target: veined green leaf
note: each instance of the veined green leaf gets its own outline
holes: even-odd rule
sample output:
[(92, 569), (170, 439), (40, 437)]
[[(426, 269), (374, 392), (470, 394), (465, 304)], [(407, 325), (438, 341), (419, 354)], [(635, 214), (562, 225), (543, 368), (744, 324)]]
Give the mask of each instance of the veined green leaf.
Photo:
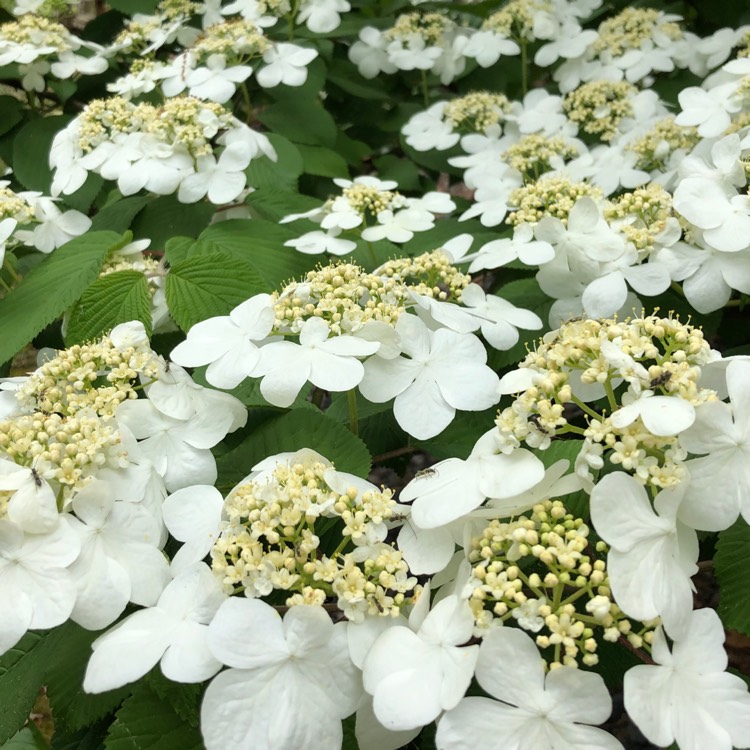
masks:
[(236, 306), (261, 291), (263, 284), (259, 275), (248, 263), (225, 254), (213, 254), (190, 257), (172, 266), (166, 278), (165, 291), (168, 306), (174, 319), (185, 332), (196, 323), (208, 318), (227, 314)]
[(168, 700), (161, 698), (145, 680), (137, 686), (133, 693), (123, 704), (109, 730), (104, 746), (108, 750), (203, 750), (204, 745), (199, 731), (184, 720), (175, 710)]
[(136, 320), (140, 320), (144, 325), (148, 334), (151, 334), (151, 306), (147, 279), (143, 273), (133, 270), (126, 270), (111, 273), (99, 278), (89, 286), (73, 309), (69, 320), (66, 338), (68, 345), (98, 338), (120, 323)]
[(107, 253), (116, 248), (121, 239), (115, 232), (93, 232), (74, 239), (55, 251), (25, 276), (16, 288), (0, 300), (0, 319), (3, 325), (3, 335), (0, 339), (0, 363), (10, 359), (33, 339), (35, 335), (60, 316), (79, 299), (83, 292), (97, 277)]
[(714, 561), (716, 574), (720, 588), (719, 613), (726, 627), (750, 636), (750, 588), (748, 584), (750, 577), (750, 559), (747, 554), (750, 547), (750, 527), (741, 516), (734, 525), (720, 533)]

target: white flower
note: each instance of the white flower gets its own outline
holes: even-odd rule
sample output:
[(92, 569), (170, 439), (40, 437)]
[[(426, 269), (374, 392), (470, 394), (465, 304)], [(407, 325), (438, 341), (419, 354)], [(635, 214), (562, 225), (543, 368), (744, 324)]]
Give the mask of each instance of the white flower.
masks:
[(315, 33), (329, 33), (338, 27), (341, 21), (340, 13), (349, 11), (351, 7), (347, 0), (304, 0), (297, 16), (297, 23), (305, 23), (308, 29)]
[(685, 632), (692, 607), (692, 588), (690, 577), (697, 571), (698, 543), (696, 533), (676, 519), (684, 488), (662, 491), (655, 498), (653, 511), (645, 489), (637, 480), (622, 471), (607, 475), (598, 482), (591, 493), (591, 518), (597, 532), (611, 547), (606, 561), (615, 602), (627, 615), (643, 621), (660, 617), (671, 637), (678, 638)]
[(205, 564), (199, 563), (186, 569), (166, 586), (155, 606), (135, 612), (97, 639), (92, 645), (93, 651), (84, 678), (83, 687), (86, 692), (99, 693), (116, 688), (139, 679), (161, 661), (161, 670), (168, 679), (178, 682), (202, 682), (210, 678), (221, 668), (221, 664), (207, 648), (208, 624), (226, 597), (222, 592), (220, 583)]
[(542, 328), (543, 322), (535, 313), (518, 307), (496, 295), (487, 295), (478, 284), (470, 284), (463, 290), (460, 300), (467, 307), (467, 311), (481, 319), (481, 332), (488, 343), (493, 347), (499, 350), (507, 350), (513, 347), (518, 341), (519, 337), (518, 328), (536, 330)]
[(260, 387), (261, 392), (268, 401), (276, 406), (287, 407), (292, 403), (305, 383), (309, 381), (318, 387), (330, 391), (347, 391), (358, 385), (364, 376), (363, 364), (356, 358), (373, 354), (381, 345), (377, 342), (370, 342), (358, 337), (346, 335), (329, 337), (330, 329), (327, 323), (320, 318), (312, 317), (303, 323), (298, 344), (291, 341), (272, 342), (262, 347), (256, 374), (263, 375)]
[(731, 405), (718, 401), (710, 401), (697, 406), (695, 423), (680, 435), (680, 444), (692, 454), (707, 454), (685, 462), (691, 477), (678, 515), (681, 521), (696, 529), (715, 531), (727, 528), (735, 522), (739, 513), (750, 523), (750, 465), (747, 460), (750, 452), (750, 362), (739, 360), (730, 362), (726, 371), (726, 379)]
[(208, 686), (201, 709), (201, 729), (207, 750), (222, 750), (229, 747), (251, 747), (255, 750), (299, 750), (303, 748), (340, 749), (343, 737), (341, 720), (354, 711), (362, 694), (358, 671), (350, 660), (345, 623), (332, 624), (329, 615), (319, 606), (297, 606), (290, 609), (282, 620), (274, 608), (257, 599), (231, 598), (221, 606), (209, 628), (209, 647), (216, 658), (232, 668), (221, 673)]
[(17, 239), (27, 245), (33, 246), (42, 252), (49, 253), (61, 246), (73, 238), (84, 234), (91, 226), (92, 220), (79, 211), (69, 210), (63, 213), (55, 204), (55, 199), (36, 195), (28, 199), (34, 208), (35, 218), (39, 223), (33, 230), (18, 230), (15, 235)]
[(81, 541), (81, 553), (69, 569), (75, 580), (78, 593), (71, 619), (88, 629), (97, 630), (108, 626), (121, 614), (129, 601), (146, 606), (154, 605), (170, 578), (167, 561), (159, 548), (161, 529), (148, 509), (140, 504), (114, 500), (109, 494), (109, 487), (106, 481), (94, 480), (74, 498), (72, 506), (77, 517), (67, 513), (64, 517)]
[[(341, 230), (333, 228), (327, 232), (316, 230), (304, 234), (297, 238), (289, 240), (284, 243), (285, 246), (293, 247), (299, 252), (306, 254), (320, 254), (325, 252), (339, 256), (347, 254), (353, 251), (356, 247), (356, 243), (350, 240), (340, 239), (338, 236)], [(288, 217), (284, 217), (289, 221), (293, 220)]]
[(465, 698), (452, 710), (447, 712), (439, 721), (436, 739), (437, 750), (474, 750), (477, 746), (477, 737), (492, 737), (492, 746), (506, 750), (550, 750), (554, 748), (585, 748), (589, 750), (624, 750), (618, 740), (604, 731), (590, 725), (605, 722), (613, 709), (609, 693), (600, 675), (566, 666), (545, 673), (541, 657), (531, 638), (518, 629), (504, 627), (489, 631), (481, 645), (475, 674), (480, 686), (498, 701), (480, 697)]
[(525, 449), (518, 449), (509, 454), (500, 453), (495, 437), (497, 432), (493, 427), (478, 440), (467, 459), (450, 458), (435, 464), (427, 475), (415, 477), (401, 492), (400, 501), (407, 503), (413, 501), (411, 519), (420, 528), (427, 529), (439, 527), (458, 519), (478, 507), (488, 498), (503, 499), (516, 496), (529, 490), (544, 478), (544, 466), (538, 458)]
[(118, 407), (117, 420), (128, 428), (141, 443), (141, 447), (153, 462), (157, 470), (163, 477), (169, 491), (195, 484), (213, 483), (216, 478), (216, 464), (210, 448), (217, 444), (228, 432), (226, 422), (217, 420), (211, 413), (205, 413), (190, 420), (182, 420), (171, 418), (163, 414), (147, 399), (125, 401)]
[(741, 100), (732, 96), (737, 86), (733, 81), (715, 87), (708, 91), (698, 87), (688, 87), (679, 92), (678, 98), (682, 111), (675, 117), (675, 124), (682, 126), (697, 126), (699, 134), (705, 138), (715, 137), (724, 133), (731, 123), (731, 115), (739, 112), (742, 108)]
[(53, 532), (46, 534), (25, 534), (19, 526), (7, 519), (0, 519), (0, 610), (4, 613), (0, 621), (0, 655), (16, 644), (28, 629), (41, 629), (52, 628), (65, 622), (72, 612), (76, 597), (76, 589), (71, 575), (67, 568), (78, 556), (80, 549), (78, 538), (66, 524), (59, 524)]
[(652, 648), (652, 657), (657, 664), (635, 666), (626, 673), (624, 679), (624, 700), (626, 711), (650, 742), (663, 747), (676, 742), (682, 750), (727, 750), (750, 747), (750, 696), (745, 682), (739, 677), (726, 672), (727, 657), (722, 645), (725, 638), (724, 628), (716, 612), (706, 607), (688, 614), (684, 636), (676, 639), (670, 653), (662, 628), (656, 630)]
[(252, 73), (252, 68), (245, 65), (233, 65), (227, 68), (225, 55), (221, 54), (213, 54), (208, 57), (204, 67), (200, 67), (190, 71), (185, 80), (191, 96), (210, 100), (222, 104), (230, 100), (236, 90), (236, 84), (245, 81)]
[(4, 261), (6, 247), (6, 243), (13, 234), (17, 226), (17, 221), (11, 218), (7, 218), (0, 221), (0, 268)]
[(212, 485), (194, 485), (177, 490), (163, 502), (162, 511), (165, 525), (174, 538), (185, 543), (172, 558), (171, 566), (173, 571), (178, 572), (206, 557), (220, 534), (220, 526), (224, 500), (220, 492)]
[(439, 102), (429, 107), (426, 111), (415, 114), (402, 128), (401, 132), (405, 137), (406, 143), (417, 151), (444, 150), (451, 148), (459, 142), (460, 134), (454, 131), (451, 122), (443, 119), (446, 102)]
[(288, 43), (278, 43), (267, 50), (263, 55), (265, 66), (256, 73), (256, 79), (263, 88), (272, 88), (282, 83), (289, 86), (300, 86), (304, 84), (307, 78), (307, 65), (319, 55), (316, 50), (301, 47)]
[(210, 202), (218, 205), (230, 203), (240, 196), (246, 185), (246, 176), (244, 171), (250, 162), (252, 155), (247, 143), (238, 142), (226, 147), (218, 160), (212, 155), (199, 156), (196, 160), (195, 172), (184, 177), (178, 190), (178, 201), (185, 203), (194, 203), (207, 195)]
[(401, 243), (409, 241), (414, 236), (414, 232), (426, 231), (434, 227), (434, 217), (430, 212), (416, 208), (408, 208), (394, 212), (389, 209), (380, 211), (377, 215), (378, 224), (364, 229), (361, 236), (365, 241), (374, 242), (384, 239), (394, 243)]
[(729, 196), (719, 184), (701, 177), (691, 177), (681, 181), (674, 194), (674, 208), (693, 224), (703, 230), (703, 238), (706, 243), (717, 250), (725, 252), (736, 252), (750, 247), (750, 198), (746, 195), (735, 195)]
[(60, 517), (58, 511), (54, 492), (44, 477), (34, 468), (29, 468), (18, 465), (11, 461), (0, 458), (0, 492), (11, 493), (6, 512), (8, 519), (19, 526), (23, 531), (34, 534), (51, 532), (58, 526)]
[(366, 26), (360, 30), (358, 40), (352, 44), (349, 50), (349, 58), (358, 68), (360, 74), (364, 77), (370, 79), (377, 77), (381, 72), (388, 74), (396, 72), (397, 68), (390, 58), (387, 49), (389, 45), (388, 39), (381, 31), (374, 27)]
[(486, 351), (478, 338), (472, 334), (461, 334), (445, 329), (432, 332), (417, 316), (401, 315), (395, 328), (401, 338), (403, 351), (407, 356), (387, 360), (380, 357), (370, 358), (365, 364), (365, 375), (359, 386), (362, 394), (370, 401), (381, 403), (395, 397), (394, 414), (399, 425), (411, 435), (420, 439), (428, 439), (440, 433), (454, 418), (456, 409), (475, 411), (487, 409), (499, 400), (497, 375), (486, 365), (487, 357)]
[(472, 636), (474, 621), (468, 602), (451, 595), (438, 602), (421, 622), (409, 622), (417, 631), (401, 625), (388, 628), (375, 642), (368, 653), (363, 666), (363, 680), (365, 689), (373, 696), (373, 708), (376, 718), (387, 728), (393, 730), (406, 730), (426, 725), (438, 717), (441, 712), (457, 705), (471, 682), (479, 650), (478, 646), (464, 646)]
[(624, 405), (612, 413), (611, 418), (612, 423), (617, 429), (626, 427), (640, 417), (644, 425), (652, 434), (660, 436), (669, 436), (678, 434), (691, 426), (695, 419), (695, 410), (690, 402), (678, 396), (655, 396), (651, 390), (645, 390), (635, 395), (628, 393), (623, 400)]
[(192, 367), (209, 364), (206, 374), (207, 381), (218, 388), (233, 389), (253, 371), (259, 360), (259, 350), (254, 342), (260, 342), (270, 333), (275, 317), (271, 297), (267, 294), (259, 294), (235, 307), (228, 316), (217, 316), (195, 324), (188, 333), (187, 339), (176, 347), (170, 355), (173, 360), (183, 366)]

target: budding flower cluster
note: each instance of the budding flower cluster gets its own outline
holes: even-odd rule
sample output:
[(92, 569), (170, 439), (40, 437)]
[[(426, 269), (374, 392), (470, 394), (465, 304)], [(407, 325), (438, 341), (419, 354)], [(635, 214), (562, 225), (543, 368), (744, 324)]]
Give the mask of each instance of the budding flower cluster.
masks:
[(55, 357), (45, 362), (14, 392), (18, 407), (16, 414), (0, 422), (0, 455), (22, 466), (33, 467), (39, 476), (58, 485), (59, 506), (62, 510), (75, 493), (87, 484), (103, 466), (119, 468), (127, 465), (127, 455), (121, 444), (119, 429), (114, 418), (118, 407), (124, 401), (138, 397), (135, 382), (141, 375), (150, 380), (156, 378), (158, 366), (155, 353), (146, 345), (118, 345), (106, 337), (98, 341), (60, 351)]
[(454, 129), (468, 133), (474, 132), (483, 133), (489, 128), (498, 124), (504, 120), (511, 107), (509, 99), (503, 94), (485, 91), (476, 91), (452, 100), (446, 104), (443, 112), (444, 116), (452, 125)]
[[(361, 622), (365, 616), (394, 615), (419, 592), (416, 578), (410, 576), (401, 552), (385, 542), (386, 522), (393, 514), (392, 491), (368, 487), (366, 482), (346, 485), (353, 477), (338, 474), (332, 465), (313, 451), (303, 450), (236, 487), (225, 500), (223, 529), (211, 552), (213, 571), (220, 576), (227, 592), (243, 592), (248, 597), (269, 596), (274, 590), (287, 591), (286, 605), (321, 604), (331, 598), (348, 619)], [(330, 555), (321, 549), (322, 534), (336, 545)]]
[(647, 186), (630, 192), (626, 192), (608, 202), (604, 211), (605, 218), (611, 226), (623, 234), (627, 240), (639, 253), (639, 259), (644, 260), (654, 248), (655, 242), (668, 226), (669, 219), (674, 224), (678, 222), (672, 209), (672, 196), (658, 184), (652, 183)]
[(391, 41), (400, 41), (406, 44), (411, 44), (416, 37), (422, 39), (425, 46), (442, 46), (445, 42), (446, 34), (454, 28), (455, 24), (446, 16), (437, 12), (422, 13), (413, 12), (400, 15), (394, 25), (385, 32), (385, 37)]
[[(655, 431), (647, 426), (643, 417), (648, 411), (649, 398), (655, 395), (678, 398), (686, 409), (717, 398), (714, 390), (700, 386), (701, 367), (712, 360), (713, 353), (701, 330), (672, 317), (654, 315), (641, 318), (593, 320), (583, 319), (567, 321), (560, 329), (548, 333), (518, 367), (528, 371), (530, 385), (519, 394), (512, 405), (499, 413), (496, 421), (502, 442), (514, 448), (525, 441), (530, 447), (547, 448), (554, 436), (570, 432), (581, 434), (585, 438), (578, 464), (579, 471), (586, 476), (588, 468), (602, 469), (605, 450), (611, 462), (634, 474), (641, 481), (659, 487), (675, 486), (685, 475), (683, 463), (687, 456), (674, 432)], [(589, 404), (583, 403), (577, 389), (601, 388), (602, 398), (606, 395), (611, 413), (599, 413)], [(624, 422), (617, 411), (638, 398), (643, 400), (643, 410)], [(566, 405), (583, 412), (584, 428), (569, 424), (566, 414)], [(620, 383), (627, 383), (627, 390), (621, 389)]]
[(380, 275), (367, 273), (357, 265), (349, 263), (338, 263), (309, 271), (304, 281), (288, 283), (281, 292), (274, 293), (274, 307), (276, 315), (273, 329), (280, 333), (299, 333), (305, 321), (311, 317), (320, 317), (328, 323), (334, 335), (355, 333), (372, 321), (379, 321), (393, 326), (404, 309), (408, 291), (405, 285)]
[(572, 159), (579, 155), (578, 147), (561, 136), (549, 137), (537, 134), (531, 134), (523, 137), (507, 149), (502, 155), (503, 160), (513, 168), (522, 173), (527, 180), (536, 180), (543, 174), (553, 169), (561, 168), (565, 161)]
[[(495, 624), (513, 621), (523, 629), (536, 634), (536, 643), (543, 650), (551, 649), (547, 656), (549, 667), (586, 665), (592, 666), (598, 663), (596, 629), (602, 629), (605, 640), (617, 640), (621, 634), (631, 633), (632, 625), (612, 599), (605, 561), (592, 558), (589, 546), (589, 529), (583, 520), (569, 514), (560, 500), (547, 500), (533, 507), (531, 514), (509, 522), (493, 520), (471, 543), (467, 554), (473, 569), (467, 587), (479, 635)], [(596, 551), (605, 552), (605, 546), (600, 542)], [(636, 634), (641, 638), (648, 627)]]
[(565, 225), (574, 205), (582, 197), (587, 196), (597, 200), (601, 199), (603, 193), (596, 187), (584, 182), (574, 182), (567, 178), (553, 174), (542, 176), (540, 179), (517, 188), (511, 192), (508, 202), (515, 209), (507, 216), (507, 222), (512, 225), (530, 224), (534, 225), (547, 215), (557, 218)]
[(670, 116), (656, 121), (645, 134), (627, 144), (626, 149), (634, 152), (638, 157), (635, 168), (647, 171), (663, 171), (672, 155), (676, 152), (689, 153), (699, 141), (700, 137), (696, 128), (687, 126), (680, 126), (675, 123), (675, 116)]
[(635, 115), (631, 99), (638, 93), (638, 89), (632, 84), (625, 81), (610, 81), (600, 80), (583, 84), (565, 96), (563, 103), (563, 107), (569, 119), (577, 124), (587, 133), (597, 136), (603, 141), (610, 141), (618, 134), (620, 124), (623, 119)]
[(678, 16), (667, 16), (661, 11), (651, 8), (625, 8), (622, 12), (602, 22), (598, 29), (598, 37), (592, 46), (597, 54), (605, 53), (612, 57), (620, 57), (629, 50), (641, 48), (664, 39), (676, 42), (684, 37), (682, 30), (675, 20)]
[(379, 268), (377, 273), (400, 282), (417, 294), (443, 301), (458, 302), (462, 292), (471, 282), (470, 276), (463, 273), (453, 265), (452, 260), (444, 250), (438, 249), (413, 258), (405, 257), (391, 260)]

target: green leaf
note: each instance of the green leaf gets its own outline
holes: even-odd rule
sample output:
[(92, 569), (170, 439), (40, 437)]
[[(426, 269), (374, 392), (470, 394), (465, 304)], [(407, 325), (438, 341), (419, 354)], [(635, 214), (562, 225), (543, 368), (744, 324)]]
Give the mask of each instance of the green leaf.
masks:
[(165, 244), (165, 257), (171, 266), (187, 258), (190, 254), (191, 249), (198, 243), (195, 239), (188, 237), (177, 236), (169, 239)]
[(44, 738), (41, 734), (39, 730), (34, 724), (31, 724), (24, 728), (2, 745), (2, 750), (47, 750), (48, 746)]
[(335, 150), (321, 146), (314, 146), (299, 144), (298, 148), (303, 160), (304, 172), (308, 174), (332, 178), (349, 176), (349, 170), (347, 162)]
[(110, 7), (124, 14), (132, 16), (139, 13), (148, 14), (154, 13), (158, 5), (159, 0), (111, 0), (107, 3)]
[(148, 684), (161, 699), (170, 705), (177, 715), (193, 727), (199, 727), (200, 699), (203, 692), (203, 684), (180, 683), (171, 681), (163, 675), (161, 669), (157, 666), (148, 674)]
[(197, 237), (200, 232), (206, 228), (215, 212), (216, 207), (207, 202), (202, 202), (191, 204), (180, 203), (175, 196), (170, 195), (150, 199), (143, 209), (136, 216), (131, 227), (135, 239), (152, 239), (150, 250), (158, 250), (163, 248), (168, 239), (176, 235)]
[(363, 441), (351, 433), (347, 428), (320, 412), (306, 409), (293, 411), (264, 423), (238, 446), (217, 459), (220, 484), (230, 486), (242, 480), (255, 464), (267, 457), (283, 452), (295, 451), (304, 448), (311, 448), (330, 460), (340, 470), (364, 477), (370, 473), (371, 457)]
[(26, 123), (19, 131), (14, 141), (13, 164), (14, 175), (27, 189), (39, 191), (49, 195), (51, 185), (52, 173), (47, 159), (52, 141), (56, 133), (65, 128), (73, 117), (69, 115), (56, 115), (48, 117), (33, 119)]
[[(374, 160), (373, 162), (378, 171), (378, 178), (384, 180), (392, 180), (396, 181), (401, 191), (420, 191), (420, 170), (414, 163), (406, 159), (397, 157), (391, 154), (388, 154)], [(460, 235), (460, 231), (455, 233)]]
[(148, 283), (145, 274), (134, 270), (126, 270), (111, 273), (99, 278), (91, 284), (73, 308), (69, 321), (66, 337), (66, 344), (80, 343), (98, 338), (120, 323), (137, 320), (143, 323), (148, 334), (151, 335), (151, 309)]
[(321, 200), (295, 192), (271, 188), (262, 188), (249, 195), (246, 201), (253, 213), (261, 218), (275, 222), (287, 215), (295, 213), (302, 213), (320, 206)]
[(172, 266), (166, 277), (165, 290), (167, 303), (174, 320), (184, 331), (188, 331), (195, 323), (214, 316), (226, 315), (236, 306), (261, 291), (262, 281), (258, 274), (248, 263), (228, 255), (215, 253), (210, 255), (200, 255), (188, 258)]
[(43, 329), (65, 312), (97, 277), (107, 253), (117, 247), (122, 238), (114, 232), (93, 232), (74, 239), (52, 253), (41, 264), (30, 271), (13, 291), (0, 300), (0, 319), (3, 323), (3, 335), (0, 339), (0, 363), (10, 359), (28, 343)]
[(328, 82), (339, 88), (344, 92), (359, 99), (365, 99), (387, 101), (391, 100), (391, 94), (383, 84), (385, 76), (379, 76), (374, 79), (364, 79), (359, 73), (357, 67), (346, 59), (338, 59), (333, 61), (328, 76)]
[(129, 229), (137, 215), (149, 204), (151, 199), (144, 196), (131, 196), (116, 201), (106, 206), (93, 217), (91, 230), (108, 229), (112, 231), (123, 232)]
[(209, 227), (199, 236), (200, 244), (191, 250), (191, 254), (203, 254), (219, 252), (239, 258), (250, 264), (263, 280), (265, 287), (262, 291), (272, 291), (291, 279), (304, 277), (310, 267), (310, 257), (284, 246), (285, 241), (298, 235), (295, 231), (286, 226), (259, 219), (250, 220), (234, 220), (218, 223)]
[(302, 99), (297, 98), (290, 100), (282, 100), (264, 109), (258, 115), (258, 119), (272, 131), (285, 137), (297, 144), (331, 146), (335, 144), (338, 130), (335, 122), (318, 99)]
[(274, 133), (266, 134), (277, 153), (277, 160), (273, 161), (266, 156), (253, 159), (246, 171), (249, 186), (256, 188), (271, 187), (293, 190), (297, 190), (297, 181), (303, 170), (303, 159), (297, 147), (286, 138)]
[(101, 750), (110, 723), (107, 719), (73, 733), (64, 733), (56, 726), (51, 745), (51, 750)]
[(24, 117), (24, 111), (21, 102), (14, 97), (8, 96), (0, 96), (0, 112), (2, 112), (2, 117), (0, 120), (0, 135), (4, 134), (13, 129)]
[(91, 652), (91, 644), (103, 631), (89, 631), (69, 620), (56, 631), (56, 649), (45, 676), (47, 692), (55, 722), (56, 734), (71, 733), (85, 728), (115, 710), (132, 691), (132, 686), (127, 685), (117, 689), (97, 694), (83, 693), (82, 686), (85, 672)]
[(44, 675), (47, 664), (43, 646), (46, 635), (29, 631), (16, 645), (0, 657), (0, 725), (0, 743), (4, 743), (22, 727), (28, 716), (44, 679)]
[(160, 697), (149, 683), (141, 682), (133, 693), (123, 704), (109, 730), (104, 746), (108, 750), (203, 750), (204, 746), (199, 731), (185, 722), (168, 701)]
[(750, 527), (741, 516), (734, 525), (720, 533), (714, 560), (716, 575), (720, 586), (719, 613), (725, 626), (729, 629), (736, 630), (746, 635), (750, 635), (750, 582), (750, 557), (747, 552), (750, 547)]

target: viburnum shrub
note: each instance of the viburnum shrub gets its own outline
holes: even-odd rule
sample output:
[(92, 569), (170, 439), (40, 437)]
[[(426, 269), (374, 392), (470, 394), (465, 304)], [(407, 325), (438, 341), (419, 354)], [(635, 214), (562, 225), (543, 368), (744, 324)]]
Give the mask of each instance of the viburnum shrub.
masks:
[[(639, 730), (651, 747), (709, 750), (750, 748), (750, 676), (740, 655), (750, 636), (750, 14), (743, 0), (630, 7), (620, 0), (226, 0), (0, 0), (0, 550), (0, 745), (10, 749), (205, 750), (539, 750), (628, 748)], [(725, 652), (726, 630), (740, 648)]]

